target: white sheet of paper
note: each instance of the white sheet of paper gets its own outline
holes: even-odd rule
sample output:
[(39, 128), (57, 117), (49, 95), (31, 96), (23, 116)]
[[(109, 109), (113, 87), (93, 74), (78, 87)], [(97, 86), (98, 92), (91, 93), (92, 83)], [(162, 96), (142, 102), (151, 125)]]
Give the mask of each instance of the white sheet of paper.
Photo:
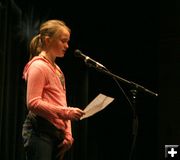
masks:
[(110, 104), (114, 99), (115, 98), (110, 97), (100, 93), (97, 97), (88, 104), (84, 110), (85, 114), (81, 117), (81, 120), (85, 118), (87, 118), (93, 115), (102, 110)]

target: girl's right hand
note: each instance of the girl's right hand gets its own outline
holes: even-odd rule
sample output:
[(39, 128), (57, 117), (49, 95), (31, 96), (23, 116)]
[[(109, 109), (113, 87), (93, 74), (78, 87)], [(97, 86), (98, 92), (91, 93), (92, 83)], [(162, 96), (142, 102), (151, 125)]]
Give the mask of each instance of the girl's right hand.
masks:
[(68, 115), (69, 119), (72, 120), (78, 120), (86, 113), (84, 111), (76, 107), (69, 107), (68, 110), (69, 108)]

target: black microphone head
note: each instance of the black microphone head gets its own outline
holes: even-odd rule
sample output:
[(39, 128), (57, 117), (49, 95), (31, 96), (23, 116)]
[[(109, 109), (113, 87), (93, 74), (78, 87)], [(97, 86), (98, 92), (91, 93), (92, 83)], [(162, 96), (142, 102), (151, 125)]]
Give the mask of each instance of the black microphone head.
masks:
[(82, 52), (78, 49), (76, 49), (74, 53), (74, 54), (76, 57), (80, 57), (82, 54)]

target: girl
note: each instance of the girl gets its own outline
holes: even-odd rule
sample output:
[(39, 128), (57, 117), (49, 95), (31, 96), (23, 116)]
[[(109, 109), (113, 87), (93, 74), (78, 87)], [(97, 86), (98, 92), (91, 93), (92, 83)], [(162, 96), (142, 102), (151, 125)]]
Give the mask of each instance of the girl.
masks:
[(30, 46), (30, 60), (26, 65), (23, 72), (23, 77), (27, 83), (27, 103), (28, 113), (24, 123), (22, 133), (26, 155), (26, 160), (59, 160), (63, 158), (65, 152), (71, 147), (73, 143), (73, 139), (71, 129), (71, 120), (79, 120), (84, 113), (81, 109), (74, 107), (67, 107), (65, 81), (63, 73), (60, 69), (55, 62), (56, 57), (64, 57), (65, 54), (68, 48), (68, 43), (70, 39), (70, 30), (63, 21), (59, 20), (49, 20), (41, 24), (39, 34), (34, 37), (31, 41)]

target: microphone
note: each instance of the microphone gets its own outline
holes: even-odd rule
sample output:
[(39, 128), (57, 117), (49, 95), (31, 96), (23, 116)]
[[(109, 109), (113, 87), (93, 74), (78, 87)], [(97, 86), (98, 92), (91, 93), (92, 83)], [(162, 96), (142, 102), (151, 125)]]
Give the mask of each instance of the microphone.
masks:
[(94, 60), (88, 56), (84, 55), (80, 50), (76, 49), (74, 53), (75, 56), (80, 58), (84, 60), (84, 61), (88, 66), (93, 67), (100, 69), (105, 69), (107, 68), (98, 62)]

